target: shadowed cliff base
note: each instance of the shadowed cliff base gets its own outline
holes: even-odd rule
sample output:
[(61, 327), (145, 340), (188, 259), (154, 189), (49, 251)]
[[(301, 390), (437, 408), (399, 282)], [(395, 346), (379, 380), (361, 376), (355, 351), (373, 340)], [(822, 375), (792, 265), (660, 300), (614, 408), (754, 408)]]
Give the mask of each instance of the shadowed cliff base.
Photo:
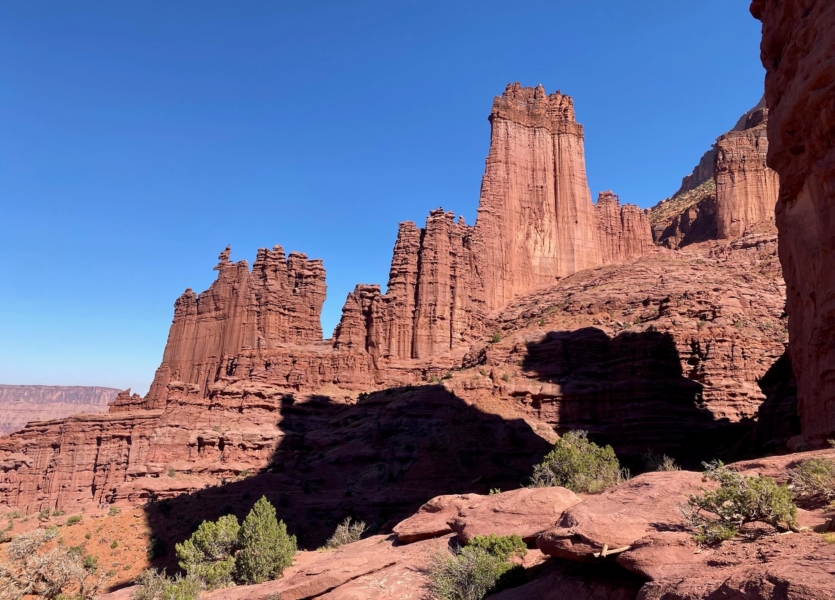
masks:
[(492, 488), (507, 490), (521, 487), (536, 462), (552, 447), (522, 419), (509, 420), (479, 411), (439, 385), (395, 388), (362, 396), (356, 405), (337, 404), (325, 396), (317, 396), (302, 402), (287, 394), (282, 402), (280, 427), (284, 435), (268, 468), (227, 483), (189, 494), (149, 503), (145, 510), (154, 536), (164, 541), (168, 553), (154, 561), (159, 566), (175, 566), (173, 544), (186, 538), (204, 520), (213, 520), (226, 513), (243, 518), (257, 499), (264, 495), (272, 502), (291, 533), (297, 535), (301, 547), (313, 549), (321, 545), (346, 516), (366, 521), (371, 532), (385, 532), (432, 497), (444, 494), (474, 492), (485, 494)]
[(600, 328), (588, 327), (577, 330), (549, 332), (541, 343), (528, 343), (523, 369), (547, 384), (525, 398), (542, 419), (554, 424), (558, 433), (580, 429), (588, 431), (590, 438), (598, 442), (611, 444), (624, 463), (634, 470), (643, 470), (643, 453), (666, 453), (688, 468), (698, 468), (701, 462), (718, 458), (726, 460), (748, 456), (753, 452), (753, 436), (755, 421), (751, 419), (733, 422), (726, 418), (717, 418), (703, 399), (704, 384), (684, 375), (681, 358), (672, 335), (651, 329), (641, 332), (623, 332), (611, 338)]

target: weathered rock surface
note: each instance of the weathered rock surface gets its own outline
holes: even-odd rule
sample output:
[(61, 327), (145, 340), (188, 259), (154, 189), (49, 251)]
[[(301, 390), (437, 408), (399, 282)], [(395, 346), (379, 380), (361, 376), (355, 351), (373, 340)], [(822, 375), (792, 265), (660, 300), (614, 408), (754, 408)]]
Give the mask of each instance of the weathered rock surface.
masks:
[[(587, 499), (565, 511), (556, 527), (540, 536), (537, 542), (538, 546), (545, 554), (571, 560), (582, 561), (599, 560), (602, 550), (621, 550), (634, 545), (636, 541), (652, 533), (660, 531), (683, 531), (686, 525), (680, 508), (692, 494), (697, 493), (700, 487), (705, 487), (701, 474), (686, 471), (647, 473), (636, 477), (611, 490)], [(647, 576), (645, 572), (637, 571), (642, 575)]]
[(776, 172), (766, 166), (768, 143), (766, 132), (768, 109), (760, 108), (747, 115), (743, 126), (719, 137), (715, 145), (716, 217), (718, 239), (731, 239), (743, 235), (749, 227), (774, 219), (774, 214), (779, 188), (779, 178)]
[[(776, 240), (773, 233), (751, 235), (732, 242), (713, 242), (676, 252), (662, 249), (630, 264), (584, 271), (566, 278), (554, 286), (518, 298), (486, 324), (502, 341), (477, 348), (468, 356), (473, 369), (490, 370), (490, 393), (512, 397), (535, 418), (552, 424), (560, 432), (581, 428), (590, 431), (593, 438), (612, 443), (619, 455), (641, 464), (640, 457), (651, 446), (697, 467), (700, 460), (714, 458), (717, 448), (733, 456), (732, 449), (749, 435), (767, 397), (761, 380), (785, 351), (785, 319), (782, 317), (784, 288), (775, 254)], [(463, 396), (485, 394), (481, 388), (467, 392), (462, 389), (470, 385), (463, 374), (450, 382)], [(697, 455), (710, 449), (714, 456)]]
[[(558, 92), (548, 95), (542, 87), (524, 88), (517, 83), (509, 85), (502, 96), (495, 98), (491, 115), (491, 144), (482, 184), (479, 208), (473, 238), (473, 247), (477, 257), (476, 270), (484, 288), (484, 297), (488, 311), (503, 306), (519, 293), (552, 283), (558, 278), (605, 263), (606, 255), (600, 245), (595, 213), (586, 179), (583, 128), (576, 122), (573, 99)], [(623, 260), (646, 251), (643, 243), (625, 244), (618, 259)], [(639, 223), (635, 223), (636, 235), (648, 241), (651, 232), (637, 230)]]
[(0, 435), (11, 433), (22, 429), (29, 421), (43, 421), (62, 418), (73, 414), (106, 412), (110, 403), (115, 399), (120, 390), (103, 387), (22, 385), (8, 385), (0, 384)]
[(320, 260), (308, 260), (304, 254), (292, 253), (287, 257), (279, 245), (272, 250), (260, 248), (251, 273), (245, 260), (235, 263), (229, 260), (231, 249), (227, 248), (219, 255), (218, 279), (199, 296), (189, 289), (176, 301), (174, 317), (162, 361), (146, 398), (147, 409), (164, 406), (168, 383), (180, 381), (198, 386), (200, 393), (205, 394), (219, 374), (229, 370), (243, 349), (269, 349), (284, 343), (297, 343), (321, 340), (322, 334), (320, 318), (326, 290), (324, 269)]
[(777, 227), (780, 233), (780, 257), (786, 282), (792, 362), (797, 377), (799, 408), (804, 436), (813, 444), (822, 444), (835, 434), (835, 350), (833, 326), (835, 319), (835, 273), (831, 267), (835, 258), (835, 211), (832, 207), (835, 202), (835, 118), (832, 99), (835, 94), (835, 40), (831, 34), (835, 21), (835, 4), (821, 0), (785, 0), (769, 2), (754, 0), (750, 10), (763, 24), (761, 55), (766, 71), (766, 99), (770, 110), (768, 128), (769, 145), (768, 165), (780, 174), (781, 186), (776, 212)]
[(649, 220), (645, 212), (636, 206), (628, 204), (621, 206), (619, 197), (611, 191), (600, 192), (595, 208), (596, 229), (601, 257), (601, 264), (616, 264), (647, 254), (653, 248)]
[(579, 502), (580, 498), (570, 491), (559, 487), (549, 488), (524, 488), (508, 492), (486, 496), (471, 494), (438, 497), (425, 504), (412, 516), (396, 525), (393, 530), (399, 543), (408, 543), (456, 532), (461, 543), (466, 544), (476, 535), (519, 535), (528, 542), (535, 540), (538, 535), (555, 524), (565, 509)]
[(677, 248), (714, 239), (733, 239), (741, 236), (754, 227), (774, 220), (774, 209), (779, 189), (779, 176), (766, 165), (768, 142), (766, 131), (768, 112), (762, 99), (752, 110), (743, 115), (733, 129), (719, 137), (711, 150), (705, 154), (692, 174), (684, 178), (681, 189), (670, 198), (662, 201), (648, 211), (655, 242), (670, 248)]

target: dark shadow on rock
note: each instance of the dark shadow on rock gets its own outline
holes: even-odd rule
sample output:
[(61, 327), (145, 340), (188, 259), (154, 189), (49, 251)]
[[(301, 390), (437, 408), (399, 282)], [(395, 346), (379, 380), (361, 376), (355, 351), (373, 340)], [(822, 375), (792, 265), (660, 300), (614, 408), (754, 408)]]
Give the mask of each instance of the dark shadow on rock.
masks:
[(767, 399), (759, 407), (755, 438), (756, 448), (759, 453), (779, 452), (784, 453), (789, 451), (785, 444), (788, 439), (801, 433), (800, 419), (797, 409), (797, 388), (788, 349), (770, 368), (758, 383)]
[(485, 494), (492, 488), (516, 489), (551, 446), (520, 419), (506, 420), (472, 407), (440, 385), (395, 388), (362, 396), (357, 404), (336, 403), (324, 395), (298, 401), (287, 395), (275, 417), (283, 436), (269, 468), (248, 478), (149, 504), (146, 511), (154, 535), (165, 541), (166, 554), (155, 560), (155, 567), (175, 567), (174, 544), (186, 538), (204, 520), (213, 520), (224, 514), (236, 514), (241, 520), (259, 497), (267, 496), (304, 549), (320, 547), (346, 516), (365, 521), (371, 532), (385, 532), (431, 498), (444, 494), (475, 492)]
[(718, 458), (728, 460), (740, 456), (750, 444), (753, 420), (734, 423), (727, 419), (716, 419), (703, 401), (703, 385), (683, 375), (681, 360), (672, 336), (658, 331), (623, 332), (612, 338), (598, 328), (584, 328), (579, 330), (550, 332), (542, 342), (529, 344), (523, 368), (544, 383), (541, 392), (527, 395), (524, 399), (561, 433), (579, 429), (588, 431), (591, 440), (611, 444), (622, 461), (635, 472), (644, 470), (643, 454), (649, 450), (670, 455), (684, 468), (698, 468), (701, 462)]

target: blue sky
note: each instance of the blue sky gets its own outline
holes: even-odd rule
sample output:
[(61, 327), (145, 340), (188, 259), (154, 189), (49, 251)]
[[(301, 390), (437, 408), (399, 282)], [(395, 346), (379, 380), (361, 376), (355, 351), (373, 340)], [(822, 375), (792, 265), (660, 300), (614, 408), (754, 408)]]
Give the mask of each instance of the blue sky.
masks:
[(85, 2), (5, 2), (0, 5), (0, 233), (7, 255), (0, 283), (0, 383), (102, 385), (146, 391), (161, 357), (176, 297), (188, 286), (200, 292), (212, 282), (217, 253), (231, 243), (233, 259), (253, 261), (257, 248), (277, 244), (325, 260), (329, 288), (322, 321), (328, 335), (337, 322), (346, 295), (357, 282), (385, 284), (398, 221), (423, 223), (429, 210), (440, 206), (474, 220), (489, 135), (488, 115), (493, 97), (513, 80), (571, 94), (586, 132), (586, 160), (592, 194), (611, 187), (623, 200), (646, 207), (671, 194), (713, 141), (762, 96), (763, 72), (759, 62), (759, 23), (749, 15), (747, 0), (687, 2), (610, 0), (501, 2), (421, 1)]

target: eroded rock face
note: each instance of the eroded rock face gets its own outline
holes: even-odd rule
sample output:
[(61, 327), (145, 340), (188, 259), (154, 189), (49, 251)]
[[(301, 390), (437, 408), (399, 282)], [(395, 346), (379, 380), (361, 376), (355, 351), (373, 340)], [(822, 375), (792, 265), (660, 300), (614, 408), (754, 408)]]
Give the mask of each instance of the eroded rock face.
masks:
[(716, 216), (718, 239), (731, 239), (741, 236), (751, 226), (774, 219), (774, 213), (779, 187), (779, 178), (776, 172), (767, 167), (766, 160), (768, 141), (766, 130), (769, 109), (761, 108), (745, 115), (745, 124), (718, 138), (715, 146)]
[(768, 165), (780, 174), (781, 186), (776, 212), (777, 227), (780, 233), (780, 257), (787, 286), (787, 305), (793, 367), (797, 376), (799, 407), (804, 435), (814, 444), (822, 444), (835, 433), (835, 381), (832, 374), (835, 357), (833, 323), (835, 319), (835, 271), (831, 268), (835, 257), (835, 212), (832, 208), (835, 201), (835, 117), (832, 99), (835, 94), (835, 38), (831, 35), (835, 21), (835, 4), (821, 0), (795, 0), (767, 1), (755, 0), (750, 10), (763, 24), (761, 55), (766, 71), (766, 99), (770, 110), (768, 128), (769, 145)]
[(109, 403), (114, 400), (120, 391), (112, 388), (98, 387), (65, 386), (11, 385), (0, 384), (0, 435), (6, 434), (22, 429), (29, 421), (44, 421), (62, 418), (73, 414), (107, 412)]
[(761, 224), (774, 221), (774, 209), (779, 189), (779, 176), (765, 164), (769, 141), (766, 134), (768, 112), (763, 99), (753, 109), (743, 115), (733, 129), (719, 137), (711, 150), (704, 155), (692, 174), (684, 178), (681, 189), (670, 198), (659, 203), (648, 211), (654, 238), (657, 243), (670, 248), (677, 248), (714, 239), (735, 239)]
[(619, 197), (611, 191), (600, 192), (595, 208), (596, 228), (602, 264), (616, 264), (647, 254), (653, 247), (652, 240), (648, 233), (650, 229), (649, 219), (644, 211), (634, 205), (628, 204), (621, 206)]
[[(473, 245), (478, 258), (476, 269), (484, 288), (486, 307), (490, 310), (503, 306), (518, 293), (553, 283), (556, 279), (603, 263), (605, 256), (599, 244), (594, 210), (586, 178), (583, 129), (576, 121), (573, 100), (559, 91), (548, 96), (542, 86), (524, 88), (517, 83), (509, 85), (502, 96), (495, 98), (490, 118), (492, 132), (490, 150), (485, 167)], [(641, 247), (626, 246), (626, 251), (640, 251)], [(648, 238), (649, 228), (642, 234)]]
[(203, 395), (219, 375), (230, 368), (239, 354), (246, 349), (269, 349), (284, 343), (299, 343), (322, 340), (320, 315), (326, 292), (325, 273), (321, 260), (308, 260), (304, 254), (292, 253), (287, 257), (279, 245), (272, 250), (260, 249), (251, 272), (245, 260), (235, 263), (229, 260), (230, 248), (226, 248), (219, 257), (217, 280), (199, 296), (189, 289), (175, 302), (174, 317), (162, 361), (146, 398), (147, 408), (163, 406), (169, 382), (179, 381), (197, 385)]

